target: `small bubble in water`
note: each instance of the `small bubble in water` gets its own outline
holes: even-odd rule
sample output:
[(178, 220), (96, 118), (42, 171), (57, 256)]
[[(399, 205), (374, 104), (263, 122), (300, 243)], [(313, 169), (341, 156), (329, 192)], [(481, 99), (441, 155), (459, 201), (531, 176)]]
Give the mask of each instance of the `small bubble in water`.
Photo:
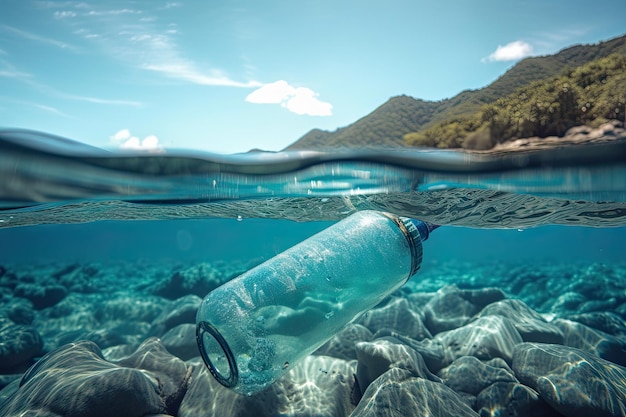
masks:
[(325, 313), (325, 318), (328, 319), (329, 319), (335, 314), (332, 311), (330, 312), (326, 314)]
[(239, 222), (240, 222), (244, 219), (243, 218), (241, 215), (237, 215), (236, 221), (237, 220)]

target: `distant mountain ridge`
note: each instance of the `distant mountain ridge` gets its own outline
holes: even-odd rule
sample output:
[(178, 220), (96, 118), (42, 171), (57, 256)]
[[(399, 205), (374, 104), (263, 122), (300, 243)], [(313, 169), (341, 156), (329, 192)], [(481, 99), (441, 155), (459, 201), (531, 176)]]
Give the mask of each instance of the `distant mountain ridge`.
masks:
[(526, 58), (518, 63), (492, 83), (483, 88), (475, 90), (466, 90), (451, 98), (438, 101), (427, 101), (410, 97), (405, 95), (393, 97), (366, 116), (347, 126), (330, 132), (314, 128), (284, 150), (369, 147), (405, 147), (404, 134), (418, 132), (446, 119), (475, 112), (484, 105), (491, 103), (535, 81), (559, 75), (569, 69), (580, 66), (600, 58), (616, 53), (626, 54), (626, 34), (616, 38), (596, 44), (577, 45), (566, 48), (553, 55)]

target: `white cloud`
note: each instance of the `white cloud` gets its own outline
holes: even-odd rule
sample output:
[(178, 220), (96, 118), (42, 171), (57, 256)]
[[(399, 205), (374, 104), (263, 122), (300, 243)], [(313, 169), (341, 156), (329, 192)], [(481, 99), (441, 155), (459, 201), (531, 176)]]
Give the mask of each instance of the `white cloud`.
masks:
[(110, 137), (110, 142), (120, 149), (129, 150), (139, 150), (143, 151), (156, 152), (158, 153), (163, 152), (163, 148), (159, 143), (158, 137), (154, 135), (147, 136), (142, 140), (137, 137), (132, 135), (128, 129), (121, 129)]
[(31, 74), (30, 74), (23, 72), (17, 71), (10, 69), (0, 69), (0, 77), (15, 78), (24, 78), (31, 77)]
[(496, 50), (485, 59), (488, 61), (513, 61), (521, 59), (532, 55), (533, 51), (533, 47), (529, 44), (523, 41), (517, 41), (511, 42), (503, 46), (499, 45)]
[(0, 59), (0, 77), (12, 78), (21, 82), (43, 93), (68, 100), (81, 101), (96, 104), (118, 106), (143, 107), (143, 103), (138, 101), (118, 99), (111, 99), (88, 96), (77, 95), (61, 91), (47, 85), (37, 82), (34, 75), (19, 70), (5, 60)]
[[(103, 48), (110, 56), (123, 61), (135, 67), (156, 73), (166, 77), (200, 85), (250, 88), (259, 87), (261, 83), (254, 81), (238, 81), (217, 69), (207, 68), (183, 56), (177, 40), (179, 33), (176, 27), (171, 24), (165, 24), (154, 16), (150, 15), (150, 10), (142, 10), (126, 8), (118, 9), (110, 9), (105, 5), (94, 2), (81, 8), (78, 12), (62, 10), (55, 12), (55, 17), (60, 18), (74, 29), (73, 33), (92, 41)], [(169, 8), (182, 7), (181, 2), (167, 2), (164, 7)], [(68, 20), (64, 17), (74, 17)]]
[(55, 11), (53, 15), (55, 19), (72, 18), (77, 16), (77, 13), (73, 11)]
[(97, 104), (122, 106), (139, 107), (143, 106), (143, 102), (129, 100), (107, 99), (95, 97), (77, 95), (59, 92), (56, 92), (60, 97), (72, 100), (82, 101)]
[(110, 139), (113, 143), (118, 145), (131, 137), (130, 131), (127, 129), (123, 129), (121, 130), (120, 130), (110, 137)]
[(167, 9), (174, 8), (182, 7), (182, 3), (180, 2), (167, 2), (163, 8), (163, 9)]
[(47, 112), (48, 112), (64, 117), (69, 118), (72, 117), (64, 113), (56, 108), (53, 107), (40, 104), (34, 104), (32, 105), (36, 107)]
[(319, 94), (308, 88), (292, 86), (282, 79), (275, 82), (266, 84), (249, 94), (246, 98), (246, 102), (261, 104), (278, 104), (292, 112), (300, 115), (323, 116), (328, 116), (332, 115), (332, 105), (317, 98)]
[[(16, 67), (9, 62), (3, 59), (0, 59), (0, 77), (3, 77), (20, 79), (25, 82), (28, 79), (32, 78), (32, 74), (18, 70)], [(0, 55), (4, 52), (0, 49)]]
[(268, 104), (279, 104), (288, 99), (296, 93), (296, 89), (283, 80), (281, 80), (271, 83), (265, 84), (251, 93), (246, 97), (246, 101), (253, 103)]
[(85, 14), (88, 16), (112, 16), (124, 14), (142, 14), (142, 11), (138, 10), (130, 9), (114, 9), (112, 10), (100, 10), (102, 11), (91, 10)]
[(256, 87), (262, 84), (256, 81), (241, 82), (233, 80), (223, 74), (219, 71), (215, 70), (205, 73), (198, 71), (192, 63), (185, 60), (179, 59), (178, 61), (169, 63), (165, 62), (159, 63), (143, 64), (142, 68), (148, 70), (158, 72), (169, 77), (186, 81), (200, 85), (239, 87)]
[(284, 103), (281, 104), (291, 111), (299, 115), (324, 116), (328, 116), (332, 115), (332, 105), (329, 103), (321, 101), (317, 98), (318, 94), (307, 88), (298, 88), (295, 95)]
[(0, 30), (26, 39), (45, 44), (52, 45), (58, 48), (68, 50), (76, 51), (79, 49), (74, 46), (67, 43), (44, 36), (42, 36), (10, 26), (2, 24), (0, 24)]

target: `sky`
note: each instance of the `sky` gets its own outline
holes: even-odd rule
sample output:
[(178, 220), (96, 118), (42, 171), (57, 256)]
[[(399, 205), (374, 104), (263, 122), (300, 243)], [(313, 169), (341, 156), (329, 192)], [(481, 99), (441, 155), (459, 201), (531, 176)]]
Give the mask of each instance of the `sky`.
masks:
[(280, 151), (314, 128), (332, 131), (355, 122), (394, 96), (403, 94), (427, 100), (449, 99), (463, 90), (485, 87), (524, 57), (552, 54), (568, 46), (611, 39), (626, 33), (624, 0), (585, 1), (577, 0), (315, 0), (270, 0), (92, 1), (0, 0), (0, 128), (25, 128), (55, 134), (107, 149), (137, 149), (148, 152), (189, 149), (228, 154), (257, 149)]

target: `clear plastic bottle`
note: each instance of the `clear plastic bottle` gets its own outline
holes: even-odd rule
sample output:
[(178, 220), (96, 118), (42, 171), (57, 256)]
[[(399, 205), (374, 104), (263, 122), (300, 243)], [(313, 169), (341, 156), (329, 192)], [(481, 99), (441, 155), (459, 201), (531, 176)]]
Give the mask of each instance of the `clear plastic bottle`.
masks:
[(376, 305), (388, 295), (403, 285), (419, 269), (422, 258), (422, 241), (432, 229), (429, 224), (376, 211), (361, 211), (337, 223), (210, 292), (204, 299), (197, 313), (197, 339), (201, 354), (212, 375), (223, 385), (243, 394), (250, 395), (264, 389), (277, 379), (295, 363), (314, 351), (349, 323)]

